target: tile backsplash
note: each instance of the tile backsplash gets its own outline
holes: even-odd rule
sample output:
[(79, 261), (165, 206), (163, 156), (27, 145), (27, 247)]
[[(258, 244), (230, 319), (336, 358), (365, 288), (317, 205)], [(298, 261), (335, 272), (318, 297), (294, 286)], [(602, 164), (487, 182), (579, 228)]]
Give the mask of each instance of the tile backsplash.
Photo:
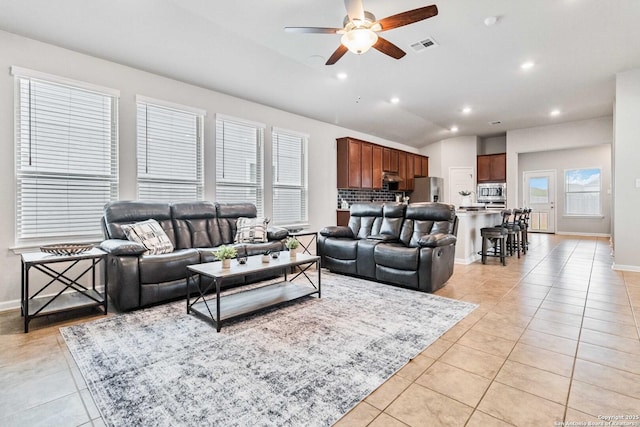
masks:
[(342, 200), (346, 201), (350, 207), (353, 203), (380, 202), (394, 202), (396, 194), (402, 194), (402, 192), (394, 191), (390, 191), (386, 182), (385, 182), (382, 189), (375, 190), (371, 189), (338, 189), (337, 202), (337, 208), (340, 209)]

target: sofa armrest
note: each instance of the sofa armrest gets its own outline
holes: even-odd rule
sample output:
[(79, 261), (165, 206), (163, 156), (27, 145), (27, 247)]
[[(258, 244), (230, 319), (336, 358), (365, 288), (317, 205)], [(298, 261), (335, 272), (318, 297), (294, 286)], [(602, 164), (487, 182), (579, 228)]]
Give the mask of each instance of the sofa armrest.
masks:
[(143, 253), (147, 250), (145, 246), (139, 243), (127, 240), (119, 239), (110, 239), (102, 242), (99, 247), (106, 252), (113, 255), (133, 255), (137, 256)]
[(286, 228), (273, 226), (267, 228), (267, 240), (269, 241), (282, 240), (288, 237), (288, 231)]
[(320, 230), (320, 234), (323, 236), (328, 237), (354, 238), (353, 232), (349, 227), (345, 226), (328, 226)]
[(427, 234), (422, 236), (418, 241), (418, 245), (422, 247), (440, 247), (450, 245), (456, 243), (457, 239), (453, 234), (448, 234), (439, 233), (435, 234)]
[(379, 234), (377, 235), (371, 235), (367, 236), (367, 239), (382, 242), (388, 242), (386, 243), (392, 242), (396, 242), (399, 240), (398, 237), (392, 235), (384, 234)]

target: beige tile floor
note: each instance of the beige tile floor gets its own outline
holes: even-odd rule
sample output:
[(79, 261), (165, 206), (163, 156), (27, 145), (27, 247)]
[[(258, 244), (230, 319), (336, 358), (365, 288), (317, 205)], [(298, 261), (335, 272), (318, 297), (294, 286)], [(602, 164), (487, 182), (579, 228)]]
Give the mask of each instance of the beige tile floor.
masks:
[[(640, 416), (640, 273), (615, 272), (611, 269), (612, 259), (608, 239), (532, 234), (530, 252), (520, 259), (509, 258), (505, 268), (492, 258), (488, 264), (456, 265), (454, 277), (436, 294), (479, 304), (478, 308), (414, 359), (341, 419), (336, 426), (547, 426), (559, 421), (598, 422), (598, 416), (621, 415)], [(0, 313), (0, 426), (86, 426), (103, 424), (85, 384), (58, 331), (59, 326), (91, 320), (101, 316), (91, 312), (33, 320), (29, 334), (23, 334), (19, 311)]]

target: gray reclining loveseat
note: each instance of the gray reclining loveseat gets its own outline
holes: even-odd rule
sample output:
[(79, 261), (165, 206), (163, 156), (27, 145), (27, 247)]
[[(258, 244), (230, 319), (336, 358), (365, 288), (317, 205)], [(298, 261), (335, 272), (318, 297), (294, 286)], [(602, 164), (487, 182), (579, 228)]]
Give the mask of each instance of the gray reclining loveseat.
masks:
[(318, 254), (322, 259), (322, 266), (334, 272), (358, 276), (378, 281), (428, 292), (432, 292), (443, 286), (453, 273), (457, 227), (457, 218), (453, 205), (438, 203), (415, 203), (408, 205), (396, 203), (371, 203), (351, 205), (349, 226), (332, 226), (322, 229), (318, 238)]
[[(224, 204), (201, 201), (169, 204), (135, 201), (116, 201), (105, 205), (102, 225), (106, 240), (99, 247), (107, 252), (108, 292), (112, 300), (120, 310), (133, 309), (186, 296), (186, 266), (214, 260), (213, 251), (220, 245), (232, 245), (238, 249), (238, 256), (256, 255), (268, 250), (282, 251), (288, 232), (285, 228), (271, 227), (267, 230), (267, 242), (234, 244), (236, 222), (239, 217), (255, 218), (257, 213), (255, 205), (248, 203)], [(142, 254), (147, 250), (142, 244), (128, 241), (122, 226), (143, 221), (154, 218), (166, 233), (175, 249), (170, 253), (156, 255)], [(236, 285), (267, 278), (263, 276), (239, 277), (235, 282), (228, 281), (228, 285)]]

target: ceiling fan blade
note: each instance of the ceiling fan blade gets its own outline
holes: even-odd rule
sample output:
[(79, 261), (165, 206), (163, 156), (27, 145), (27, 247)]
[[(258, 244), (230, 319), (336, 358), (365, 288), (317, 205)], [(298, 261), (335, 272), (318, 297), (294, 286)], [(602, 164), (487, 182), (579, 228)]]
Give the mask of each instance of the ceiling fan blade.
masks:
[(382, 28), (381, 31), (389, 30), (417, 22), (438, 15), (438, 10), (436, 5), (428, 6), (408, 11), (387, 17), (378, 21), (378, 22)]
[(312, 27), (284, 27), (285, 32), (298, 33), (311, 33), (332, 34), (336, 34), (337, 32), (342, 30), (342, 28), (334, 28)]
[(336, 63), (348, 50), (348, 48), (341, 44), (339, 46), (327, 61), (325, 65), (332, 65)]
[(355, 20), (359, 21), (364, 21), (365, 16), (364, 11), (362, 0), (344, 0), (345, 5), (350, 22)]
[(379, 36), (377, 41), (372, 47), (381, 52), (395, 59), (399, 59), (406, 55), (406, 52), (405, 52), (394, 44)]

